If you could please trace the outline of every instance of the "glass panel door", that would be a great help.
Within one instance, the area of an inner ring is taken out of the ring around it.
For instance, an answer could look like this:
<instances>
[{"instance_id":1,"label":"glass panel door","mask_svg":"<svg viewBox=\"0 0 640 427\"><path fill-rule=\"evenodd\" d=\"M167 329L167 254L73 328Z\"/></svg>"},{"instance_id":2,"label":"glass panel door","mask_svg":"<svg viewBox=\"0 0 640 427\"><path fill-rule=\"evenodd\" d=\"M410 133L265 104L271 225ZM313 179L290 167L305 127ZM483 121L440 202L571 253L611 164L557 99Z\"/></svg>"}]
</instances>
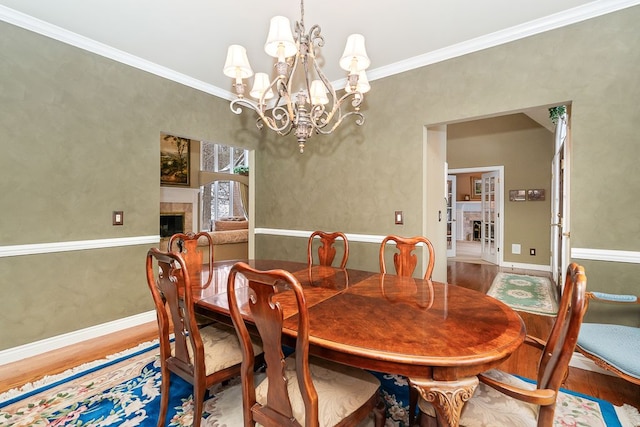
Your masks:
<instances>
[{"instance_id":1,"label":"glass panel door","mask_svg":"<svg viewBox=\"0 0 640 427\"><path fill-rule=\"evenodd\" d=\"M456 175L448 175L447 178L446 196L447 202L447 223L446 227L447 249L447 257L456 257Z\"/></svg>"},{"instance_id":2,"label":"glass panel door","mask_svg":"<svg viewBox=\"0 0 640 427\"><path fill-rule=\"evenodd\" d=\"M497 244L500 240L498 235L499 231L499 199L500 195L499 184L499 172L482 173L482 184L481 207L482 218L481 221L481 258L486 261L494 264L498 264L498 254L499 248Z\"/></svg>"}]
</instances>

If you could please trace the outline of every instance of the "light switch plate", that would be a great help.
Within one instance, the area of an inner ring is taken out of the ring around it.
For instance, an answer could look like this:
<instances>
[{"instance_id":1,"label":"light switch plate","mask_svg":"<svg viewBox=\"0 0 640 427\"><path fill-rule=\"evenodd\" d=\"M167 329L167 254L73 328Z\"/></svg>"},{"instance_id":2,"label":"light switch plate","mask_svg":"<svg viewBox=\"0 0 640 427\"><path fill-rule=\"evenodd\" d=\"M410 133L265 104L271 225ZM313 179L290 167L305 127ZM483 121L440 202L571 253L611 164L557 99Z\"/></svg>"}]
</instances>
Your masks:
<instances>
[{"instance_id":1,"label":"light switch plate","mask_svg":"<svg viewBox=\"0 0 640 427\"><path fill-rule=\"evenodd\" d=\"M119 225L123 225L123 211L113 211L112 222L114 226Z\"/></svg>"},{"instance_id":2,"label":"light switch plate","mask_svg":"<svg viewBox=\"0 0 640 427\"><path fill-rule=\"evenodd\" d=\"M401 211L395 211L395 224L398 225L402 225L403 223L403 212Z\"/></svg>"}]
</instances>

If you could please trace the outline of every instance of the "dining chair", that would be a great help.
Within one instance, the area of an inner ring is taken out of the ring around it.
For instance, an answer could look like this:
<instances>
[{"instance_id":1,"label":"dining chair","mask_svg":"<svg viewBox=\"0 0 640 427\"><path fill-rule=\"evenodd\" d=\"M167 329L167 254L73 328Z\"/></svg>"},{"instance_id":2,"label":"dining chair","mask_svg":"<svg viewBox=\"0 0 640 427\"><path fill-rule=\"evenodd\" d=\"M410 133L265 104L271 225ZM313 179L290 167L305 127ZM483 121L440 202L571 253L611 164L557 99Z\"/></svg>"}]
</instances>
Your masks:
<instances>
[{"instance_id":1,"label":"dining chair","mask_svg":"<svg viewBox=\"0 0 640 427\"><path fill-rule=\"evenodd\" d=\"M313 427L324 426L354 426L366 419L373 410L376 427L382 427L385 421L384 406L380 394L380 382L375 376L363 370L313 357L309 353L309 315L302 286L292 274L284 270L259 271L242 262L237 262L230 270L227 289L229 308L232 320L242 345L244 356L241 370L244 426L249 427L257 423L266 427L299 426ZM292 306L297 308L297 333L294 352L285 358L283 351L283 328L284 316L281 304L275 301L274 296L286 292L290 297ZM250 344L250 334L245 320L249 318L252 329L256 329L262 339L266 365L266 378L256 386L254 382L254 351ZM236 278L239 274L246 279L251 297L247 303L239 302L236 293Z\"/></svg>"},{"instance_id":2,"label":"dining chair","mask_svg":"<svg viewBox=\"0 0 640 427\"><path fill-rule=\"evenodd\" d=\"M380 246L379 257L380 269L381 273L387 273L387 269L385 261L386 245L390 242L395 242L397 252L393 256L394 265L397 275L411 277L414 272L417 265L418 258L413 252L419 243L423 243L427 248L429 256L428 263L424 277L425 280L431 280L435 261L435 253L434 248L430 240L423 236L407 237L403 237L394 235L390 235L384 238Z\"/></svg>"},{"instance_id":3,"label":"dining chair","mask_svg":"<svg viewBox=\"0 0 640 427\"><path fill-rule=\"evenodd\" d=\"M243 355L237 335L232 327L220 324L210 325L199 328L196 321L187 264L180 253L164 252L152 247L147 253L146 262L147 282L151 292L155 306L159 332L161 375L161 394L160 411L157 426L164 426L168 408L171 371L193 385L193 426L198 427L201 422L205 391L214 385L239 375ZM251 342L253 354L260 356L262 352L261 345ZM170 339L172 326L175 340L172 344ZM178 269L188 274L176 274Z\"/></svg>"},{"instance_id":4,"label":"dining chair","mask_svg":"<svg viewBox=\"0 0 640 427\"><path fill-rule=\"evenodd\" d=\"M430 240L423 236L405 237L394 235L388 235L382 240L379 251L379 261L381 273L386 274L387 270L385 259L385 255L387 251L387 246L388 242L395 243L396 251L393 255L393 260L397 276L412 277L417 265L418 258L413 252L419 243L423 243L426 247L428 251L428 263L424 277L425 280L431 280L435 261L435 250ZM414 421L418 396L417 392L414 388L410 388L409 405L409 421L411 426ZM382 287L383 292L386 288Z\"/></svg>"},{"instance_id":5,"label":"dining chair","mask_svg":"<svg viewBox=\"0 0 640 427\"><path fill-rule=\"evenodd\" d=\"M640 357L640 323L635 326L609 323L590 323L584 322L581 328L577 343L576 350L591 360L598 366L632 383L640 385L640 365L638 361ZM637 310L640 306L640 298L636 295L625 295L597 292L587 292L586 296L588 307L594 302L614 305L616 309Z\"/></svg>"},{"instance_id":6,"label":"dining chair","mask_svg":"<svg viewBox=\"0 0 640 427\"><path fill-rule=\"evenodd\" d=\"M349 254L348 240L345 234L341 232L333 232L315 231L309 237L307 250L308 256L308 265L311 266L313 265L314 252L313 247L314 238L319 237L321 244L318 248L318 256L319 264L325 266L330 266L332 265L336 255L336 247L333 246L339 239L343 239L343 253L341 262L339 268L344 269L346 266Z\"/></svg>"},{"instance_id":7,"label":"dining chair","mask_svg":"<svg viewBox=\"0 0 640 427\"><path fill-rule=\"evenodd\" d=\"M552 426L559 389L568 374L569 363L575 348L586 307L586 300L585 296L587 280L583 267L573 263L568 266L564 289L556 319L546 342L538 338L527 335L524 343L534 347L541 351L535 383L529 382L497 369L493 369L477 376L480 382L473 395L463 407L460 419L460 425L487 426L529 426L548 427ZM418 403L420 411L420 426L433 425L435 414L432 404L421 398Z\"/></svg>"},{"instance_id":8,"label":"dining chair","mask_svg":"<svg viewBox=\"0 0 640 427\"><path fill-rule=\"evenodd\" d=\"M188 266L188 270L192 276L191 280L192 286L197 286L208 287L212 281L213 275L214 247L212 238L210 234L206 232L193 233L192 231L185 233L177 233L172 235L169 239L168 246L168 250L172 252L179 252ZM208 255L205 261L203 251L198 249L198 241L202 236L208 241ZM206 283L202 284L202 275L206 265L207 279Z\"/></svg>"}]
</instances>

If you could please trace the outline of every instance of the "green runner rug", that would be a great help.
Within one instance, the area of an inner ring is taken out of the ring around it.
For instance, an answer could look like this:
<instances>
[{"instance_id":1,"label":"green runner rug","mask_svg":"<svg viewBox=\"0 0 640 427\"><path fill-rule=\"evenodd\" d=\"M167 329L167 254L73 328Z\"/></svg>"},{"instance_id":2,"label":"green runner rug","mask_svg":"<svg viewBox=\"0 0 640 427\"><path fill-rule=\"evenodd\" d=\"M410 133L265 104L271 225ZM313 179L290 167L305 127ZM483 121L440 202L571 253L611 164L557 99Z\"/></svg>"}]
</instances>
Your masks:
<instances>
[{"instance_id":1,"label":"green runner rug","mask_svg":"<svg viewBox=\"0 0 640 427\"><path fill-rule=\"evenodd\" d=\"M557 315L558 306L556 294L556 291L550 279L543 277L500 272L496 276L487 294L503 302L516 310L531 313L550 316Z\"/></svg>"}]
</instances>

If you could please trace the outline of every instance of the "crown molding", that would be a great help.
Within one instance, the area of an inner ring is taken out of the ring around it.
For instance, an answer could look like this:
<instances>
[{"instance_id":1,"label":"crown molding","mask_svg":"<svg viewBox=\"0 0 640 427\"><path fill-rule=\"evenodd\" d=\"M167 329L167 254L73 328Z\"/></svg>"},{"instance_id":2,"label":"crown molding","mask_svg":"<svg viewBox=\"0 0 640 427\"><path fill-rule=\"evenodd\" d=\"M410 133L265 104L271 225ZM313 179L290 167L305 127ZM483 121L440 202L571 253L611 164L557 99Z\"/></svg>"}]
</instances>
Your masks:
<instances>
[{"instance_id":1,"label":"crown molding","mask_svg":"<svg viewBox=\"0 0 640 427\"><path fill-rule=\"evenodd\" d=\"M453 45L424 54L368 71L367 76L370 81L408 71L493 47L580 22L640 4L640 0L599 0L591 3L512 27ZM342 84L343 88L346 83L346 77Z\"/></svg>"},{"instance_id":2,"label":"crown molding","mask_svg":"<svg viewBox=\"0 0 640 427\"><path fill-rule=\"evenodd\" d=\"M6 22L53 39L116 61L176 82L212 95L230 100L234 98L230 91L224 90L212 85L138 57L88 38L1 5L0 6L0 19Z\"/></svg>"},{"instance_id":3,"label":"crown molding","mask_svg":"<svg viewBox=\"0 0 640 427\"><path fill-rule=\"evenodd\" d=\"M370 81L390 76L503 44L624 9L640 4L640 0L597 0L591 3L483 36L368 71L368 77ZM229 91L193 78L183 74L74 33L4 6L0 6L0 20L108 58L227 100L232 100L236 97ZM346 78L331 82L336 89L346 86Z\"/></svg>"}]
</instances>

